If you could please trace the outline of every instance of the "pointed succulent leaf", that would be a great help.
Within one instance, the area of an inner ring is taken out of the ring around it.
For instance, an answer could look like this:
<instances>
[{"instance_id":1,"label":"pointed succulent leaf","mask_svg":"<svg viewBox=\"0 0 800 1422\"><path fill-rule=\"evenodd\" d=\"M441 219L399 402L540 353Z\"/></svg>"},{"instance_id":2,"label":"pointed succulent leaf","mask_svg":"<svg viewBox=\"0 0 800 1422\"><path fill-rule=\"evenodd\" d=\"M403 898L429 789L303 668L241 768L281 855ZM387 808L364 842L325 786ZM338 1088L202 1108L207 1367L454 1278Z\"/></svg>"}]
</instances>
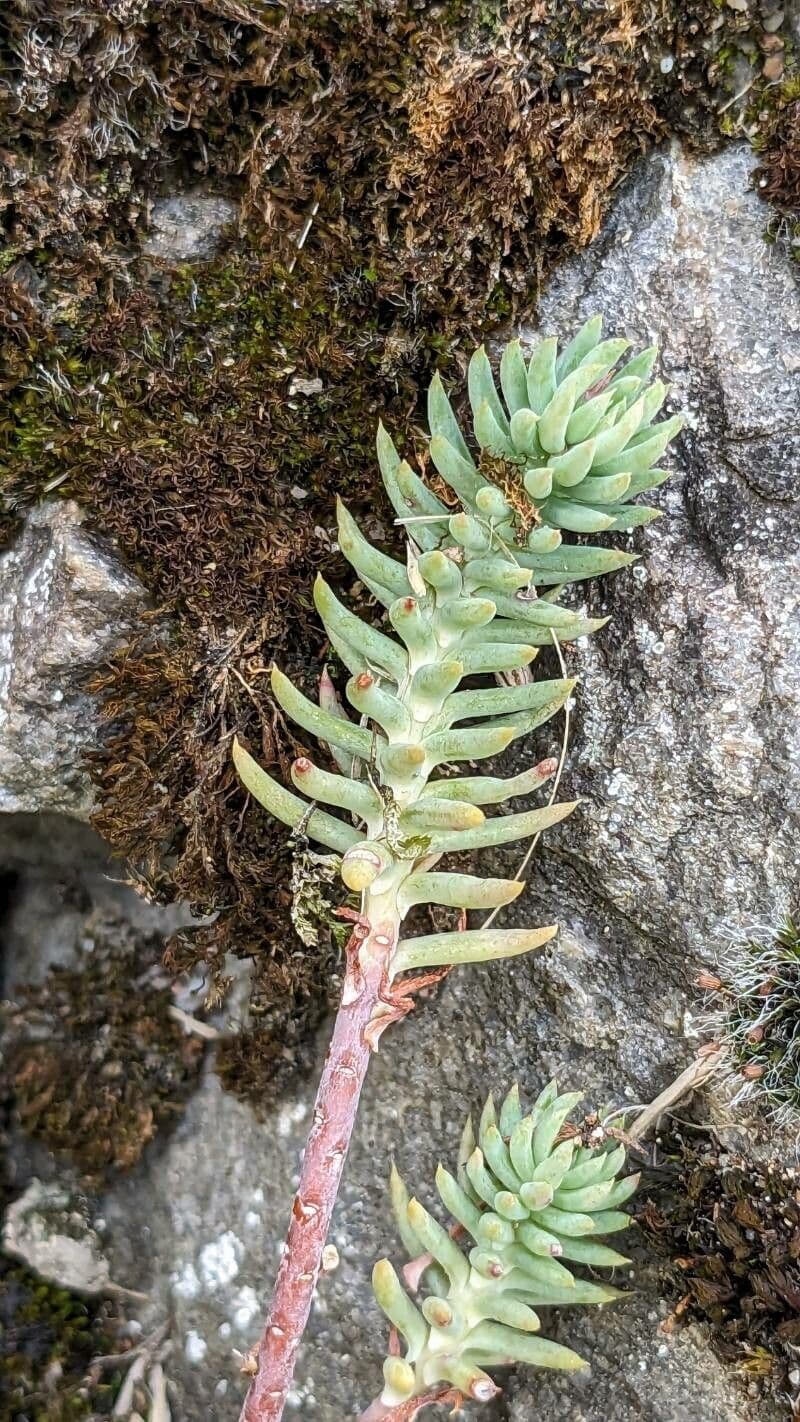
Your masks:
<instances>
[{"instance_id":1,"label":"pointed succulent leaf","mask_svg":"<svg viewBox=\"0 0 800 1422\"><path fill-rule=\"evenodd\" d=\"M338 541L342 552L361 579L371 584L377 584L392 594L389 600L407 595L411 591L405 569L401 563L376 549L364 536L343 502L337 496L337 527Z\"/></svg>"},{"instance_id":2,"label":"pointed succulent leaf","mask_svg":"<svg viewBox=\"0 0 800 1422\"><path fill-rule=\"evenodd\" d=\"M454 1177L440 1164L437 1169L435 1180L437 1190L445 1207L453 1217L470 1235L474 1240L477 1236L478 1224L482 1213L470 1197L462 1188Z\"/></svg>"},{"instance_id":3,"label":"pointed succulent leaf","mask_svg":"<svg viewBox=\"0 0 800 1422\"><path fill-rule=\"evenodd\" d=\"M498 1189L498 1183L490 1174L486 1167L482 1151L477 1146L465 1163L466 1174L472 1187L480 1199L492 1208Z\"/></svg>"},{"instance_id":4,"label":"pointed succulent leaf","mask_svg":"<svg viewBox=\"0 0 800 1422\"><path fill-rule=\"evenodd\" d=\"M390 638L361 620L341 603L322 576L318 574L314 587L315 604L327 631L336 633L348 641L370 664L383 669L388 676L398 683L403 680L407 670L407 658L402 648Z\"/></svg>"},{"instance_id":5,"label":"pointed succulent leaf","mask_svg":"<svg viewBox=\"0 0 800 1422\"><path fill-rule=\"evenodd\" d=\"M555 1099L542 1114L536 1126L533 1142L534 1157L537 1164L541 1163L551 1154L557 1137L569 1114L582 1100L582 1092L566 1093Z\"/></svg>"},{"instance_id":6,"label":"pointed succulent leaf","mask_svg":"<svg viewBox=\"0 0 800 1422\"><path fill-rule=\"evenodd\" d=\"M544 807L537 810L508 815L502 815L486 820L483 825L473 830L459 831L440 831L433 837L432 848L439 853L488 847L530 838L566 818L576 807L577 802L563 802Z\"/></svg>"},{"instance_id":7,"label":"pointed succulent leaf","mask_svg":"<svg viewBox=\"0 0 800 1422\"><path fill-rule=\"evenodd\" d=\"M470 459L469 449L463 437L438 373L436 372L429 388L428 397L428 423L432 435L441 435L466 459Z\"/></svg>"},{"instance_id":8,"label":"pointed succulent leaf","mask_svg":"<svg viewBox=\"0 0 800 1422\"><path fill-rule=\"evenodd\" d=\"M429 796L423 798L400 815L400 826L403 833L431 832L442 829L460 831L474 828L483 823L486 817L480 808L467 802L452 800L446 798L439 800Z\"/></svg>"},{"instance_id":9,"label":"pointed succulent leaf","mask_svg":"<svg viewBox=\"0 0 800 1422\"><path fill-rule=\"evenodd\" d=\"M534 951L554 937L557 931L556 925L537 929L479 930L425 935L402 941L395 952L392 969L394 975L413 969L488 961Z\"/></svg>"},{"instance_id":10,"label":"pointed succulent leaf","mask_svg":"<svg viewBox=\"0 0 800 1422\"><path fill-rule=\"evenodd\" d=\"M443 711L449 723L480 716L487 716L526 711L536 711L559 699L563 703L574 689L575 683L572 679L546 681L542 680L521 686L492 688L452 693L444 704Z\"/></svg>"},{"instance_id":11,"label":"pointed succulent leaf","mask_svg":"<svg viewBox=\"0 0 800 1422\"><path fill-rule=\"evenodd\" d=\"M429 782L423 792L423 799L429 795L466 800L478 805L497 804L514 797L527 795L536 791L555 773L558 764L553 757L540 762L528 770L507 779L487 776L460 777L447 780L439 779Z\"/></svg>"},{"instance_id":12,"label":"pointed succulent leaf","mask_svg":"<svg viewBox=\"0 0 800 1422\"><path fill-rule=\"evenodd\" d=\"M589 1365L571 1349L548 1340L526 1335L520 1336L502 1325L484 1322L474 1330L470 1340L471 1348L477 1352L495 1355L502 1361L513 1362L528 1362L540 1367L575 1371L586 1369Z\"/></svg>"},{"instance_id":13,"label":"pointed succulent leaf","mask_svg":"<svg viewBox=\"0 0 800 1422\"><path fill-rule=\"evenodd\" d=\"M658 509L640 505L628 505L604 505L605 512L612 517L611 531L629 531L636 527L644 526L663 517L662 511Z\"/></svg>"},{"instance_id":14,"label":"pointed succulent leaf","mask_svg":"<svg viewBox=\"0 0 800 1422\"><path fill-rule=\"evenodd\" d=\"M509 1139L512 1132L522 1119L523 1114L518 1083L514 1083L505 1097L501 1108L499 1120L499 1129L504 1138Z\"/></svg>"},{"instance_id":15,"label":"pointed succulent leaf","mask_svg":"<svg viewBox=\"0 0 800 1422\"><path fill-rule=\"evenodd\" d=\"M264 771L235 738L233 748L233 760L238 773L245 787L259 803L278 819L292 828L296 827L308 812L309 804L288 791ZM307 835L341 854L364 838L351 826L322 811L314 810L307 822L306 829Z\"/></svg>"},{"instance_id":16,"label":"pointed succulent leaf","mask_svg":"<svg viewBox=\"0 0 800 1422\"><path fill-rule=\"evenodd\" d=\"M598 314L588 319L566 346L557 363L557 372L560 380L570 373L591 353L593 361L602 330L602 316Z\"/></svg>"},{"instance_id":17,"label":"pointed succulent leaf","mask_svg":"<svg viewBox=\"0 0 800 1422\"><path fill-rule=\"evenodd\" d=\"M577 445L590 438L613 402L615 392L609 388L594 396L581 402L570 417L567 424L566 437L568 445Z\"/></svg>"},{"instance_id":18,"label":"pointed succulent leaf","mask_svg":"<svg viewBox=\"0 0 800 1422\"><path fill-rule=\"evenodd\" d=\"M496 1124L491 1124L479 1133L479 1142L486 1161L495 1176L507 1190L516 1193L520 1188L521 1182L512 1165L508 1149Z\"/></svg>"},{"instance_id":19,"label":"pointed succulent leaf","mask_svg":"<svg viewBox=\"0 0 800 1422\"><path fill-rule=\"evenodd\" d=\"M576 1282L570 1272L552 1253L538 1252L534 1254L521 1242L515 1242L502 1253L511 1266L522 1271L533 1284L548 1287L558 1287L569 1292ZM521 1241L524 1232L533 1236L536 1226L527 1223L519 1226L516 1232L516 1240Z\"/></svg>"},{"instance_id":20,"label":"pointed succulent leaf","mask_svg":"<svg viewBox=\"0 0 800 1422\"><path fill-rule=\"evenodd\" d=\"M516 728L510 726L483 725L449 731L439 732L425 738L425 751L430 764L435 765L462 760L476 760L492 758L504 751L514 738ZM480 847L466 844L461 847Z\"/></svg>"},{"instance_id":21,"label":"pointed succulent leaf","mask_svg":"<svg viewBox=\"0 0 800 1422\"><path fill-rule=\"evenodd\" d=\"M534 1163L532 1151L532 1140L534 1125L532 1118L528 1115L518 1122L510 1134L509 1145L509 1153L512 1164L517 1175L521 1180L525 1181L531 1178L534 1167Z\"/></svg>"},{"instance_id":22,"label":"pointed succulent leaf","mask_svg":"<svg viewBox=\"0 0 800 1422\"><path fill-rule=\"evenodd\" d=\"M480 346L474 353L470 360L468 370L468 393L476 425L479 411L486 405L494 423L502 435L508 436L508 421L496 389L490 363L484 347Z\"/></svg>"},{"instance_id":23,"label":"pointed succulent leaf","mask_svg":"<svg viewBox=\"0 0 800 1422\"><path fill-rule=\"evenodd\" d=\"M389 690L385 690L378 679L367 671L350 679L345 688L348 701L362 715L375 722L386 734L391 742L406 741L411 732L411 714L401 700Z\"/></svg>"},{"instance_id":24,"label":"pointed succulent leaf","mask_svg":"<svg viewBox=\"0 0 800 1422\"><path fill-rule=\"evenodd\" d=\"M611 1268L629 1265L631 1261L616 1251L591 1239L579 1238L564 1238L561 1242L561 1257L572 1262L582 1263L592 1267L606 1267Z\"/></svg>"},{"instance_id":25,"label":"pointed succulent leaf","mask_svg":"<svg viewBox=\"0 0 800 1422\"><path fill-rule=\"evenodd\" d=\"M675 416L670 419L643 432L644 438L635 436L623 451L595 465L595 472L599 474L613 474L623 472L633 474L642 473L656 463L668 444L682 428L684 422L682 416Z\"/></svg>"},{"instance_id":26,"label":"pointed succulent leaf","mask_svg":"<svg viewBox=\"0 0 800 1422\"><path fill-rule=\"evenodd\" d=\"M554 475L552 469L546 466L530 468L525 471L523 481L525 489L531 500L538 505L551 495L553 487Z\"/></svg>"},{"instance_id":27,"label":"pointed succulent leaf","mask_svg":"<svg viewBox=\"0 0 800 1422\"><path fill-rule=\"evenodd\" d=\"M414 904L431 903L468 909L486 910L506 905L518 897L524 887L524 881L493 878L484 879L464 874L444 872L421 872L410 875L404 882L399 893L399 907L404 915Z\"/></svg>"},{"instance_id":28,"label":"pointed succulent leaf","mask_svg":"<svg viewBox=\"0 0 800 1422\"><path fill-rule=\"evenodd\" d=\"M412 1199L409 1204L407 1213L409 1222L414 1232L421 1240L425 1248L442 1267L454 1288L463 1288L469 1276L469 1265L463 1253L447 1232L428 1212L417 1199Z\"/></svg>"},{"instance_id":29,"label":"pointed succulent leaf","mask_svg":"<svg viewBox=\"0 0 800 1422\"><path fill-rule=\"evenodd\" d=\"M572 498L579 502L602 508L606 505L616 503L626 495L630 484L631 476L626 473L614 475L589 477L577 488L572 491Z\"/></svg>"},{"instance_id":30,"label":"pointed succulent leaf","mask_svg":"<svg viewBox=\"0 0 800 1422\"><path fill-rule=\"evenodd\" d=\"M500 378L502 390L510 418L516 411L526 408L528 403L527 372L519 340L512 340L504 349L500 363Z\"/></svg>"},{"instance_id":31,"label":"pointed succulent leaf","mask_svg":"<svg viewBox=\"0 0 800 1422\"><path fill-rule=\"evenodd\" d=\"M507 1298L500 1296L486 1303L486 1317L491 1320L522 1331L528 1333L534 1333L540 1331L541 1323L539 1317L530 1307L519 1299Z\"/></svg>"},{"instance_id":32,"label":"pointed succulent leaf","mask_svg":"<svg viewBox=\"0 0 800 1422\"><path fill-rule=\"evenodd\" d=\"M494 1210L504 1218L511 1221L520 1221L527 1220L529 1216L528 1210L522 1203L519 1196L509 1190L499 1192L495 1197Z\"/></svg>"},{"instance_id":33,"label":"pointed succulent leaf","mask_svg":"<svg viewBox=\"0 0 800 1422\"><path fill-rule=\"evenodd\" d=\"M484 400L479 406L475 413L474 426L476 438L482 449L488 449L493 453L508 457L513 456L515 452L510 435L505 434L494 413L488 401Z\"/></svg>"},{"instance_id":34,"label":"pointed succulent leaf","mask_svg":"<svg viewBox=\"0 0 800 1422\"><path fill-rule=\"evenodd\" d=\"M406 1340L408 1349L407 1360L412 1363L418 1354L426 1345L428 1334L428 1327L422 1315L409 1298L390 1262L384 1258L374 1266L372 1281L376 1300L385 1314Z\"/></svg>"},{"instance_id":35,"label":"pointed succulent leaf","mask_svg":"<svg viewBox=\"0 0 800 1422\"><path fill-rule=\"evenodd\" d=\"M556 497L550 497L542 507L542 517L556 527L578 533L595 533L613 528L614 516L594 509L589 506Z\"/></svg>"},{"instance_id":36,"label":"pointed succulent leaf","mask_svg":"<svg viewBox=\"0 0 800 1422\"><path fill-rule=\"evenodd\" d=\"M411 1197L399 1172L393 1162L390 1174L390 1198L395 1221L403 1246L412 1259L425 1252L425 1247L409 1222L407 1212Z\"/></svg>"},{"instance_id":37,"label":"pointed succulent leaf","mask_svg":"<svg viewBox=\"0 0 800 1422\"><path fill-rule=\"evenodd\" d=\"M350 719L345 711L326 664L324 665L319 680L319 705L322 710L338 719L346 721ZM351 778L357 775L360 762L354 755L322 740L322 747L328 752L341 772Z\"/></svg>"},{"instance_id":38,"label":"pointed succulent leaf","mask_svg":"<svg viewBox=\"0 0 800 1422\"><path fill-rule=\"evenodd\" d=\"M578 399L603 374L603 367L599 365L580 366L560 384L541 416L537 428L537 437L543 449L549 454L560 454L565 448L567 426Z\"/></svg>"},{"instance_id":39,"label":"pointed succulent leaf","mask_svg":"<svg viewBox=\"0 0 800 1422\"><path fill-rule=\"evenodd\" d=\"M616 385L628 378L635 377L645 382L651 374L657 355L657 346L652 346L645 349L619 369L613 379L612 384Z\"/></svg>"},{"instance_id":40,"label":"pointed succulent leaf","mask_svg":"<svg viewBox=\"0 0 800 1422\"><path fill-rule=\"evenodd\" d=\"M595 1217L585 1212L563 1210L551 1205L535 1212L534 1220L558 1236L581 1236L592 1233L597 1227Z\"/></svg>"},{"instance_id":41,"label":"pointed succulent leaf","mask_svg":"<svg viewBox=\"0 0 800 1422\"><path fill-rule=\"evenodd\" d=\"M510 643L469 647L460 649L459 655L464 675L495 673L516 670L529 665L537 656L537 647L523 643L515 644Z\"/></svg>"},{"instance_id":42,"label":"pointed succulent leaf","mask_svg":"<svg viewBox=\"0 0 800 1422\"><path fill-rule=\"evenodd\" d=\"M537 346L530 359L527 376L528 400L533 411L538 415L542 413L552 398L556 388L556 364L558 343L556 338L548 338Z\"/></svg>"},{"instance_id":43,"label":"pointed succulent leaf","mask_svg":"<svg viewBox=\"0 0 800 1422\"><path fill-rule=\"evenodd\" d=\"M380 798L371 787L346 775L335 775L316 766L306 757L299 757L292 764L291 777L295 786L311 800L318 801L344 809L367 821L380 816L382 808Z\"/></svg>"},{"instance_id":44,"label":"pointed succulent leaf","mask_svg":"<svg viewBox=\"0 0 800 1422\"><path fill-rule=\"evenodd\" d=\"M526 1302L535 1307L556 1306L603 1305L625 1297L625 1291L605 1284L597 1283L591 1280L575 1279L573 1289L561 1289L556 1286L540 1287L536 1285L526 1291L525 1296ZM515 1282L513 1275L509 1278L509 1283Z\"/></svg>"}]
</instances>

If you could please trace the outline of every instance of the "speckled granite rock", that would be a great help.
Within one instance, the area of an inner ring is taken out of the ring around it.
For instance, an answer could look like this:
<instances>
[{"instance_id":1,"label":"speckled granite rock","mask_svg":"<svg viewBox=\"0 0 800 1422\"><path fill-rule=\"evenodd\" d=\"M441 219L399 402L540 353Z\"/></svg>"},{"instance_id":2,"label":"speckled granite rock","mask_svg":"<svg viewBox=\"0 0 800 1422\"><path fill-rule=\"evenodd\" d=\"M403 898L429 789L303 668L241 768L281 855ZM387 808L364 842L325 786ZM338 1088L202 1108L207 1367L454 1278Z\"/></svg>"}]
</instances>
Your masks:
<instances>
[{"instance_id":1,"label":"speckled granite rock","mask_svg":"<svg viewBox=\"0 0 800 1422\"><path fill-rule=\"evenodd\" d=\"M15 544L0 559L0 812L53 810L83 818L88 814L91 796L81 753L94 739L97 722L96 707L80 687L81 677L102 663L123 638L145 596L139 581L81 528L82 516L74 502L47 503L31 511Z\"/></svg>"},{"instance_id":2,"label":"speckled granite rock","mask_svg":"<svg viewBox=\"0 0 800 1422\"><path fill-rule=\"evenodd\" d=\"M372 1259L396 1247L382 1185L391 1152L428 1203L436 1158L453 1158L464 1111L516 1073L528 1093L554 1073L567 1085L584 1085L591 1103L648 1101L692 1055L693 966L712 955L723 927L753 913L773 914L796 886L800 645L797 629L800 541L797 517L797 373L800 367L800 314L789 266L761 240L766 212L749 190L750 152L732 148L702 163L663 151L639 165L593 249L558 273L541 305L540 326L567 334L590 311L605 310L609 327L664 346L664 369L692 420L675 456L676 477L661 493L668 517L637 537L646 562L590 593L615 620L573 657L583 679L565 785L588 798L582 811L546 840L525 895L503 915L506 924L559 920L563 929L553 954L460 971L383 1044L369 1078L332 1237L341 1263L321 1284L286 1419L352 1419L378 1388L381 1328L368 1285ZM118 1283L149 1291L153 1321L173 1314L175 1350L169 1363L177 1418L235 1422L243 1390L235 1356L253 1343L274 1272L315 1083L310 1082L260 1123L208 1075L177 1131L101 1201L109 1260ZM594 1360L591 1374L580 1380L521 1371L509 1378L503 1401L473 1414L491 1422L633 1422L736 1422L773 1417L772 1409L749 1398L693 1330L665 1336L654 1271L645 1256L637 1268L637 1295L607 1314L565 1313L552 1328ZM540 745L553 746L559 728L547 727Z\"/></svg>"},{"instance_id":3,"label":"speckled granite rock","mask_svg":"<svg viewBox=\"0 0 800 1422\"><path fill-rule=\"evenodd\" d=\"M747 188L753 158L746 149L732 148L704 164L661 155L642 167L590 255L560 272L543 302L542 323L567 329L596 309L640 343L659 340L664 376L674 383L674 404L690 414L676 457L677 475L659 493L667 516L636 541L646 558L631 576L605 581L601 606L613 623L581 653L580 728L571 759L571 785L589 797L582 824L552 838L599 895L641 928L692 952L713 956L722 925L777 914L797 889L796 863L800 805L800 305L791 266L762 241L764 210Z\"/></svg>"},{"instance_id":4,"label":"speckled granite rock","mask_svg":"<svg viewBox=\"0 0 800 1422\"><path fill-rule=\"evenodd\" d=\"M712 957L723 929L751 914L773 915L796 887L800 641L798 636L797 373L800 366L800 317L790 267L761 241L766 212L748 188L752 157L743 148L700 162L663 151L639 165L596 246L556 276L541 306L541 326L566 332L591 311L605 310L610 328L662 342L664 370L692 419L675 456L676 477L661 495L669 516L636 539L647 560L591 593L615 621L573 657L583 677L566 785L588 797L582 811L546 840L526 895L504 914L506 924L558 919L564 928L550 955L459 972L401 1028L389 1033L371 1072L333 1233L341 1264L321 1285L287 1417L343 1422L377 1390L380 1349L370 1342L378 1320L367 1282L375 1255L398 1246L387 1223L381 1181L393 1150L408 1180L430 1201L435 1159L453 1157L463 1112L516 1071L529 1092L555 1072L566 1085L584 1085L592 1103L649 1100L692 1055L692 971L698 957ZM234 1352L252 1343L274 1270L315 1084L268 1108L263 1127L209 1077L168 1146L104 1200L115 1277L152 1292L155 1312L174 1312L176 1349L170 1366L185 1417L235 1422L242 1390ZM505 1401L480 1413L488 1422L607 1422L641 1418L661 1422L737 1422L774 1414L748 1397L692 1329L666 1338L652 1265L637 1269L637 1296L606 1315L566 1314L554 1327L593 1359L592 1373L583 1380L520 1371L509 1380Z\"/></svg>"},{"instance_id":5,"label":"speckled granite rock","mask_svg":"<svg viewBox=\"0 0 800 1422\"><path fill-rule=\"evenodd\" d=\"M224 227L235 220L238 212L237 204L220 195L194 190L158 200L153 207L150 230L142 248L148 255L170 261L201 261L213 255Z\"/></svg>"}]
</instances>

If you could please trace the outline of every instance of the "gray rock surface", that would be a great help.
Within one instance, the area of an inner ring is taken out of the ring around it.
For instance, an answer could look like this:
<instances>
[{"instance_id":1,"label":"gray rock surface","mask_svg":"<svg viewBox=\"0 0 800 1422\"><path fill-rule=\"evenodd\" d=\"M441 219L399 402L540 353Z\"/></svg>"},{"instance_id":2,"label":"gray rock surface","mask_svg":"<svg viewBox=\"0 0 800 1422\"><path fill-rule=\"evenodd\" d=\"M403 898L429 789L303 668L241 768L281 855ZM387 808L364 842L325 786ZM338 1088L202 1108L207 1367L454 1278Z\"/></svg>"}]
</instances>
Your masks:
<instances>
[{"instance_id":1,"label":"gray rock surface","mask_svg":"<svg viewBox=\"0 0 800 1422\"><path fill-rule=\"evenodd\" d=\"M97 714L93 700L81 689L81 681L92 668L97 668L122 640L145 596L140 584L111 553L83 530L81 513L73 502L43 504L31 512L15 544L0 559L0 812L52 810L82 817L88 814L91 796L81 754L96 736Z\"/></svg>"},{"instance_id":2,"label":"gray rock surface","mask_svg":"<svg viewBox=\"0 0 800 1422\"><path fill-rule=\"evenodd\" d=\"M158 200L153 207L150 230L142 248L148 255L168 261L201 261L213 255L224 227L236 220L238 209L236 204L223 196L195 190Z\"/></svg>"},{"instance_id":3,"label":"gray rock surface","mask_svg":"<svg viewBox=\"0 0 800 1422\"><path fill-rule=\"evenodd\" d=\"M34 1177L23 1193L8 1208L3 1227L2 1240L5 1250L43 1278L82 1294L95 1295L109 1292L112 1284L107 1261L102 1252L99 1237L88 1221L79 1201L58 1183L46 1184Z\"/></svg>"},{"instance_id":4,"label":"gray rock surface","mask_svg":"<svg viewBox=\"0 0 800 1422\"><path fill-rule=\"evenodd\" d=\"M800 315L789 265L761 240L767 212L748 188L751 157L744 148L699 162L665 150L641 162L594 248L556 274L542 303L539 325L565 334L595 309L606 312L608 328L663 344L663 368L692 419L673 459L677 475L660 494L668 517L635 537L645 562L589 594L615 621L571 658L583 677L564 788L587 796L586 806L540 847L528 891L504 915L506 925L559 920L563 930L552 953L459 972L384 1041L370 1074L332 1235L341 1263L321 1284L286 1417L344 1422L377 1391L384 1331L369 1291L370 1264L384 1250L401 1257L387 1213L384 1181L391 1154L428 1204L437 1157L452 1161L465 1111L516 1076L529 1094L551 1076L586 1089L591 1104L648 1101L693 1055L693 970L744 917L774 915L796 890L800 641L797 634L798 537L796 447ZM113 1277L151 1295L151 1323L173 1314L175 1349L167 1369L175 1389L175 1419L236 1422L242 1390L236 1359L253 1342L274 1271L315 1086L310 1080L289 1099L266 1103L263 1124L207 1077L174 1135L151 1151L134 1175L113 1185L101 1204ZM593 1360L591 1374L580 1380L518 1370L500 1403L476 1413L490 1422L617 1422L728 1422L771 1418L773 1409L750 1398L694 1329L666 1336L654 1265L641 1248L634 1297L604 1314L567 1313L547 1325ZM525 757L554 746L560 729L551 725ZM497 854L498 870L517 862Z\"/></svg>"}]
</instances>

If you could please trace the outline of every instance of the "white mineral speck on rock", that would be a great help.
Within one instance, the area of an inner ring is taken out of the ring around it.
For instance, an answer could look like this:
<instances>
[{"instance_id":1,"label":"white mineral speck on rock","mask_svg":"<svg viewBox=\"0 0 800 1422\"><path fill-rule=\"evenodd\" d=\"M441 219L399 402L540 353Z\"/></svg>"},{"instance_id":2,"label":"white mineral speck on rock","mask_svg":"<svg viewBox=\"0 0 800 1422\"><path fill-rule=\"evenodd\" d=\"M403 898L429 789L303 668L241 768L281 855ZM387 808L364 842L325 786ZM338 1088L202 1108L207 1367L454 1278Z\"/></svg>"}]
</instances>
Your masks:
<instances>
[{"instance_id":1,"label":"white mineral speck on rock","mask_svg":"<svg viewBox=\"0 0 800 1422\"><path fill-rule=\"evenodd\" d=\"M203 1282L211 1291L225 1287L238 1275L241 1258L244 1252L244 1245L232 1231L226 1231L216 1240L208 1244L201 1250L199 1258L200 1274Z\"/></svg>"},{"instance_id":2,"label":"white mineral speck on rock","mask_svg":"<svg viewBox=\"0 0 800 1422\"><path fill-rule=\"evenodd\" d=\"M285 1138L289 1135L293 1126L301 1124L309 1112L305 1102L300 1101L293 1104L283 1106L278 1115L276 1126L278 1135Z\"/></svg>"},{"instance_id":3,"label":"white mineral speck on rock","mask_svg":"<svg viewBox=\"0 0 800 1422\"><path fill-rule=\"evenodd\" d=\"M249 1328L254 1318L259 1313L260 1305L258 1297L254 1289L249 1286L244 1286L238 1292L233 1301L233 1322L236 1328L243 1331Z\"/></svg>"},{"instance_id":4,"label":"white mineral speck on rock","mask_svg":"<svg viewBox=\"0 0 800 1422\"><path fill-rule=\"evenodd\" d=\"M198 1365L202 1363L205 1358L208 1348L206 1341L195 1330L190 1330L187 1334L185 1339L184 1350L187 1361L193 1365Z\"/></svg>"},{"instance_id":5,"label":"white mineral speck on rock","mask_svg":"<svg viewBox=\"0 0 800 1422\"><path fill-rule=\"evenodd\" d=\"M199 1295L201 1288L201 1283L193 1264L189 1261L180 1272L171 1275L171 1283L174 1294L183 1299L193 1299Z\"/></svg>"}]
</instances>

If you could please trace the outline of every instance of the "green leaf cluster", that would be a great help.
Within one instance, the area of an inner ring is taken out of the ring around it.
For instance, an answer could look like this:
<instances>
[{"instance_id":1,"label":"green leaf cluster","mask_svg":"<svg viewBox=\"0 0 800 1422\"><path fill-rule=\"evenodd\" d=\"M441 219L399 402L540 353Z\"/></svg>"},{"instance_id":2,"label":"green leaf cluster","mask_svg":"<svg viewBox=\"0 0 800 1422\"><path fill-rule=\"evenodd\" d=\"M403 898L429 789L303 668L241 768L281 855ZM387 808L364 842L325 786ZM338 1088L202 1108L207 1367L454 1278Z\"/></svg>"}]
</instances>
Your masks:
<instances>
[{"instance_id":1,"label":"green leaf cluster","mask_svg":"<svg viewBox=\"0 0 800 1422\"><path fill-rule=\"evenodd\" d=\"M509 343L500 362L501 401L484 349L477 350L469 366L469 391L480 458L474 459L436 376L429 394L430 458L461 506L454 513L397 452L384 427L378 428L377 453L387 493L410 538L405 564L373 546L340 500L337 537L343 554L384 611L381 627L358 618L320 575L313 596L331 645L349 673L343 706L326 676L316 704L274 668L271 689L283 713L321 743L336 765L336 774L303 755L292 766L293 792L272 779L237 743L234 758L247 789L277 818L342 856L339 871L346 888L361 895L364 916L397 928L413 904L434 903L469 909L495 909L517 896L522 883L434 870L441 855L525 840L570 814L572 803L488 817L483 809L535 791L556 769L551 760L509 779L456 773L458 766L492 758L552 717L567 700L575 683L569 678L533 681L529 669L540 646L575 639L604 624L557 604L564 585L624 566L632 557L614 550L563 545L561 531L628 527L655 514L624 502L667 476L652 467L681 421L652 425L667 389L646 383L656 353L651 349L615 370L629 342L600 339L600 318L591 319L560 354L555 340L544 340L526 363L518 341ZM549 927L522 931L479 930L401 940L393 951L389 977L406 970L501 957L538 947L556 932ZM504 685L463 686L474 675L496 677Z\"/></svg>"},{"instance_id":2,"label":"green leaf cluster","mask_svg":"<svg viewBox=\"0 0 800 1422\"><path fill-rule=\"evenodd\" d=\"M660 516L655 509L630 503L637 495L660 485L669 473L655 466L684 421L678 416L654 424L669 390L660 380L647 384L657 354L654 346L620 364L630 345L626 339L601 340L602 317L589 319L559 354L557 338L544 339L526 360L518 339L507 344L500 360L500 393L483 346L472 355L467 380L478 457L468 447L438 375L433 378L428 397L431 462L464 507L453 526L451 511L421 483L398 457L385 433L379 442L382 467L389 494L401 520L411 516L410 531L426 547L438 546L446 532L477 558L505 546L519 563L533 572L535 583L545 585L577 581L622 567L630 558L612 550L564 545L562 530L581 534L630 529Z\"/></svg>"},{"instance_id":3,"label":"green leaf cluster","mask_svg":"<svg viewBox=\"0 0 800 1422\"><path fill-rule=\"evenodd\" d=\"M399 925L412 905L434 903L470 909L490 909L507 903L521 891L521 882L433 870L439 857L451 851L478 849L525 839L566 817L572 803L487 817L484 809L538 789L552 774L556 764L548 760L512 778L442 773L493 756L555 714L573 690L572 679L541 680L518 686L459 690L467 674L528 665L537 648L492 641L486 636L497 615L493 600L471 590L458 563L439 550L411 557L406 569L370 546L340 503L339 530L342 547L361 578L387 605L389 633L361 621L319 576L313 594L329 640L351 674L346 686L347 710L334 700L329 683L323 682L319 705L305 696L276 668L272 674L272 691L283 712L330 751L338 769L335 774L304 756L295 760L290 774L298 795L277 783L237 743L233 754L244 784L269 811L293 828L302 821L307 835L342 855L338 872L348 889L366 895L364 911L371 922L392 919ZM390 973L505 956L538 947L556 932L551 928L520 931L467 931L406 939L395 948ZM311 804L346 812L349 820Z\"/></svg>"},{"instance_id":4,"label":"green leaf cluster","mask_svg":"<svg viewBox=\"0 0 800 1422\"><path fill-rule=\"evenodd\" d=\"M385 1358L382 1403L391 1408L446 1382L475 1400L487 1401L498 1391L486 1369L519 1362L572 1371L587 1366L574 1351L540 1336L539 1307L605 1304L621 1295L616 1288L574 1275L571 1264L611 1269L631 1262L600 1240L627 1227L630 1217L620 1208L636 1190L638 1175L618 1178L625 1161L625 1147L604 1139L596 1144L564 1126L582 1093L559 1094L551 1081L528 1114L523 1114L517 1087L512 1087L497 1114L491 1095L485 1104L476 1135L469 1119L464 1130L455 1175L439 1165L435 1184L442 1204L455 1223L448 1229L410 1195L396 1169L391 1180L392 1202L403 1244L423 1272L424 1300L414 1303L388 1259L379 1260L372 1277L377 1302L404 1342L404 1355Z\"/></svg>"}]
</instances>

